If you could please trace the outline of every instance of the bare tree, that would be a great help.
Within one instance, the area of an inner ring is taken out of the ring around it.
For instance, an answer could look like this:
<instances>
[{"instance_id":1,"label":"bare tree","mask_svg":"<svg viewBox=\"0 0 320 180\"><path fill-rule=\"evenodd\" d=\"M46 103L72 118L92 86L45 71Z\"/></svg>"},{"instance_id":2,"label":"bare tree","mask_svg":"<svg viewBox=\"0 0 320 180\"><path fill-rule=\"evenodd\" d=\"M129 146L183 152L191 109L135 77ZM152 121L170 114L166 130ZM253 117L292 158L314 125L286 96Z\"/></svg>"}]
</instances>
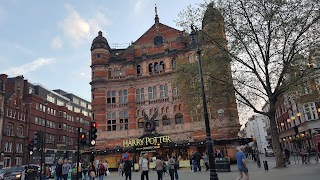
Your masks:
<instances>
[{"instance_id":1,"label":"bare tree","mask_svg":"<svg viewBox=\"0 0 320 180\"><path fill-rule=\"evenodd\" d=\"M223 97L224 92L231 91L235 93L238 102L249 107L256 113L262 114L266 116L270 119L270 123L272 142L275 153L276 163L276 167L281 167L285 166L280 144L276 120L276 109L275 105L279 97L284 93L296 88L297 85L302 85L307 76L311 76L315 72L308 69L307 64L311 64L305 60L308 55L311 48L315 47L319 47L319 36L320 0L225 0L223 1L217 1L214 8L210 3L207 8L217 9L221 12L224 21L222 25L225 32L227 41L223 41L223 37L216 34L216 28L209 28L199 31L199 41L203 50L204 65L204 73L207 78L206 87L209 98ZM197 103L197 99L199 99L199 88L197 84L197 64L184 63L180 63L177 75L177 81L184 84L183 88L190 107ZM177 24L186 28L197 19L193 16L203 14L196 8L189 6L187 10L183 11L178 15L182 18L177 20ZM222 71L227 71L228 67L223 69L227 64L231 64L232 77L231 81L223 75ZM211 19L217 19L217 11L211 11L215 13L206 13L202 23ZM270 107L268 111L264 112L260 110L257 102L261 102L268 103ZM213 52L209 49L213 46L219 49L219 52ZM206 10L204 6L200 6L200 9ZM188 15L192 20L188 22ZM210 18L205 16L215 16Z\"/></svg>"}]
</instances>

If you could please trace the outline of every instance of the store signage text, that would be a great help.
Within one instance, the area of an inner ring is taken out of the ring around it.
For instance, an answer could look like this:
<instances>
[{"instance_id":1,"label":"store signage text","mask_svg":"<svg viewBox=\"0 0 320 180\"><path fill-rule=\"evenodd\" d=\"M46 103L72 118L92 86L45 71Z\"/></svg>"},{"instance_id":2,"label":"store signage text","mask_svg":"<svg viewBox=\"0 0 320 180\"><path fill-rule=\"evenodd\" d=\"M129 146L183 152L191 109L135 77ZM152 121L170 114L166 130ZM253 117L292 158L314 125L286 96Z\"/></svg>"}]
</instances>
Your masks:
<instances>
[{"instance_id":1,"label":"store signage text","mask_svg":"<svg viewBox=\"0 0 320 180\"><path fill-rule=\"evenodd\" d=\"M145 137L141 139L136 139L124 140L123 142L123 146L124 148L132 146L143 146L158 145L163 143L167 143L172 142L169 136L160 136L158 137Z\"/></svg>"}]
</instances>

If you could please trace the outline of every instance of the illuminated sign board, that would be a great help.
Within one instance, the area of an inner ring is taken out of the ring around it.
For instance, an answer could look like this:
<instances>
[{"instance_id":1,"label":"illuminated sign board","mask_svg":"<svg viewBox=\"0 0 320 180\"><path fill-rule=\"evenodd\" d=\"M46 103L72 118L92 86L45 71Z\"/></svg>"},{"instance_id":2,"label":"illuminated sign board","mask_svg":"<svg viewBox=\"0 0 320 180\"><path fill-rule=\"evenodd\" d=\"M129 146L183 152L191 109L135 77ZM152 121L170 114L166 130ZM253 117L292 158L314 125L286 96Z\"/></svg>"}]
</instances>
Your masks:
<instances>
[{"instance_id":1,"label":"illuminated sign board","mask_svg":"<svg viewBox=\"0 0 320 180\"><path fill-rule=\"evenodd\" d=\"M123 142L123 146L124 148L132 146L152 146L159 145L163 143L167 143L172 142L172 141L169 136L161 136L157 137L145 137L141 139L136 139L124 140Z\"/></svg>"}]
</instances>

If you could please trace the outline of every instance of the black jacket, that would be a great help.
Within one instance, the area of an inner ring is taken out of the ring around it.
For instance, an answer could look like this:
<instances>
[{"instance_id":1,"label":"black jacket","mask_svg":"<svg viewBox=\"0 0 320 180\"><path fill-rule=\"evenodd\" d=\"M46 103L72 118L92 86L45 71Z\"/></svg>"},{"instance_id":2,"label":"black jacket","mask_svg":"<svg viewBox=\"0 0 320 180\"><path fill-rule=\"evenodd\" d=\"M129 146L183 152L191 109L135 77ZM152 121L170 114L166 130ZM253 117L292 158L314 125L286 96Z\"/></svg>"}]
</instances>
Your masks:
<instances>
[{"instance_id":1,"label":"black jacket","mask_svg":"<svg viewBox=\"0 0 320 180\"><path fill-rule=\"evenodd\" d=\"M62 176L62 164L57 164L56 167L56 171L55 169L56 172L57 177L58 176Z\"/></svg>"}]
</instances>

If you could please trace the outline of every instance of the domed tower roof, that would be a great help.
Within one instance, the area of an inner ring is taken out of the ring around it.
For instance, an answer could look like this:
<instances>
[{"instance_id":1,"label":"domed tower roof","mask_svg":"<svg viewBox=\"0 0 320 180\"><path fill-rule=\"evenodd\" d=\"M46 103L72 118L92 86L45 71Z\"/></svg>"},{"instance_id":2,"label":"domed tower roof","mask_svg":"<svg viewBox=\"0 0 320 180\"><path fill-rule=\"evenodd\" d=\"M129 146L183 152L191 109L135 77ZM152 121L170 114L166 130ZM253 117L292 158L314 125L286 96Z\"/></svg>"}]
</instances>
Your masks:
<instances>
[{"instance_id":1,"label":"domed tower roof","mask_svg":"<svg viewBox=\"0 0 320 180\"><path fill-rule=\"evenodd\" d=\"M212 3L210 3L209 5L208 3L207 9L204 15L202 22L202 28L206 25L210 23L211 22L219 23L224 22L224 19L222 15L218 9L214 8Z\"/></svg>"},{"instance_id":2,"label":"domed tower roof","mask_svg":"<svg viewBox=\"0 0 320 180\"><path fill-rule=\"evenodd\" d=\"M100 30L98 33L98 36L94 39L92 43L91 50L92 52L95 49L101 48L105 49L110 50L110 47L106 38L102 36L102 32Z\"/></svg>"}]
</instances>

